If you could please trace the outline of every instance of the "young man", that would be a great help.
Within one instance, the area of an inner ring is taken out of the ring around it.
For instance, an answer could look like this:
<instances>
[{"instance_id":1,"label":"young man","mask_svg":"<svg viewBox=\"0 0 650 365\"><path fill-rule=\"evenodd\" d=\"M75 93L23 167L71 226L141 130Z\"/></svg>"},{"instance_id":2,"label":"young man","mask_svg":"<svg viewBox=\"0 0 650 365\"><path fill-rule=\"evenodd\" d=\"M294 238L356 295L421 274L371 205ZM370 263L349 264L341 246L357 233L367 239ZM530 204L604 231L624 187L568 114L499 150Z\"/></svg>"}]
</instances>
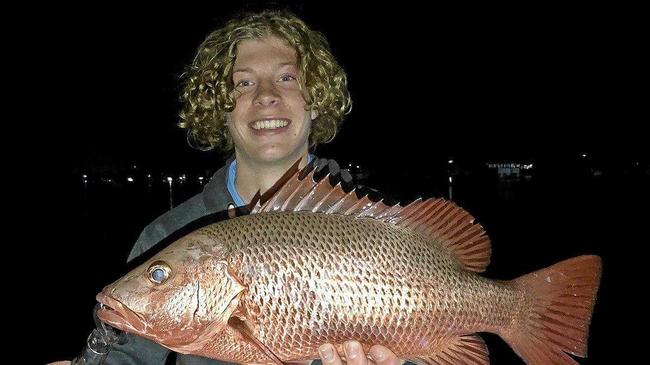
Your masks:
<instances>
[{"instance_id":1,"label":"young man","mask_svg":"<svg viewBox=\"0 0 650 365\"><path fill-rule=\"evenodd\" d=\"M182 97L185 104L180 114L182 120L180 126L188 130L188 142L208 148L218 148L228 152L234 150L234 156L212 178L202 192L158 218L144 229L129 255L129 260L134 259L183 226L202 216L247 204L258 191L265 192L299 159L302 168L314 158L309 152L310 147L333 139L344 116L352 108L345 74L331 54L325 38L321 34L310 29L300 19L286 12L268 11L231 20L222 28L211 33L200 46L194 61L184 76L185 81ZM170 351L159 345L128 333L126 343L114 345L107 356L105 364L164 364ZM345 358L348 364L361 365L372 363L355 340L344 343ZM377 364L393 365L401 362L388 348L376 345L369 352ZM327 365L341 365L341 356L330 343L320 347L321 360ZM215 360L178 354L176 364L219 364ZM337 170L336 163L330 163L330 170ZM323 165L323 161L315 161L316 165Z\"/></svg>"}]
</instances>

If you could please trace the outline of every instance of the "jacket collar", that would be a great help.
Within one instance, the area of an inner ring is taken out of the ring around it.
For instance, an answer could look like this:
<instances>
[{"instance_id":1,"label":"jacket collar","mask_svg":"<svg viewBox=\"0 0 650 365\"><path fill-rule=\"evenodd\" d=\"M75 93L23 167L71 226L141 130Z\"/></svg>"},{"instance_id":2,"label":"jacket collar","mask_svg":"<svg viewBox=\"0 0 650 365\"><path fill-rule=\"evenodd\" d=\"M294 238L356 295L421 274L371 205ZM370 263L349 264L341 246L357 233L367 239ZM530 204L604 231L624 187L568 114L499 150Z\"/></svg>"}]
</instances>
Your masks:
<instances>
[{"instance_id":1,"label":"jacket collar","mask_svg":"<svg viewBox=\"0 0 650 365\"><path fill-rule=\"evenodd\" d=\"M234 155L232 155L218 171L216 171L210 180L205 186L203 190L203 199L207 211L212 212L219 212L227 209L229 204L233 203L233 199L227 189L228 168L230 164L234 159Z\"/></svg>"}]
</instances>

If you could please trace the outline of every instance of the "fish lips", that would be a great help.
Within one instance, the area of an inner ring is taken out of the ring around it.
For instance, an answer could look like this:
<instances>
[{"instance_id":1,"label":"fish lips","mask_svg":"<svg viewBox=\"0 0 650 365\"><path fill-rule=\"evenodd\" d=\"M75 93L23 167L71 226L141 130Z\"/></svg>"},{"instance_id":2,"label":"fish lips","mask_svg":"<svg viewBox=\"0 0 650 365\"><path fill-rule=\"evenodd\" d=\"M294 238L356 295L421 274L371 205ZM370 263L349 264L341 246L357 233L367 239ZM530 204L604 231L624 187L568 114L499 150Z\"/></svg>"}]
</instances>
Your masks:
<instances>
[{"instance_id":1,"label":"fish lips","mask_svg":"<svg viewBox=\"0 0 650 365\"><path fill-rule=\"evenodd\" d=\"M96 300L101 304L100 308L97 312L97 315L100 320L118 329L128 332L139 334L145 334L147 327L144 320L139 315L128 308L119 301L101 291L96 297Z\"/></svg>"},{"instance_id":2,"label":"fish lips","mask_svg":"<svg viewBox=\"0 0 650 365\"><path fill-rule=\"evenodd\" d=\"M100 320L120 330L142 336L157 342L166 347L176 351L183 349L194 349L199 346L201 349L205 344L199 341L198 345L195 342L199 336L191 327L186 332L182 331L177 331L174 335L169 331L158 332L152 327L138 314L127 307L118 300L104 292L97 294L96 299L101 305L96 314Z\"/></svg>"}]
</instances>

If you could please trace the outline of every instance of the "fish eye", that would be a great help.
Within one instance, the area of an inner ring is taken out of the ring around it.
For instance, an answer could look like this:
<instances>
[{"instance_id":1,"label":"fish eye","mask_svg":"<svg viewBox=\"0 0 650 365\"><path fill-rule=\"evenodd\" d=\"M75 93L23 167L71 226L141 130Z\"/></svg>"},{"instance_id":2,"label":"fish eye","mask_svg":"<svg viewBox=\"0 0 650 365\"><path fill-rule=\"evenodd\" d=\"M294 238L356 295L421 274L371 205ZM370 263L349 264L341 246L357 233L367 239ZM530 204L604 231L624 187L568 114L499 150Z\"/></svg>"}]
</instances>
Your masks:
<instances>
[{"instance_id":1,"label":"fish eye","mask_svg":"<svg viewBox=\"0 0 650 365\"><path fill-rule=\"evenodd\" d=\"M171 269L168 264L162 261L157 261L152 263L147 272L148 274L148 278L152 283L157 284L161 284L168 279L171 272Z\"/></svg>"}]
</instances>

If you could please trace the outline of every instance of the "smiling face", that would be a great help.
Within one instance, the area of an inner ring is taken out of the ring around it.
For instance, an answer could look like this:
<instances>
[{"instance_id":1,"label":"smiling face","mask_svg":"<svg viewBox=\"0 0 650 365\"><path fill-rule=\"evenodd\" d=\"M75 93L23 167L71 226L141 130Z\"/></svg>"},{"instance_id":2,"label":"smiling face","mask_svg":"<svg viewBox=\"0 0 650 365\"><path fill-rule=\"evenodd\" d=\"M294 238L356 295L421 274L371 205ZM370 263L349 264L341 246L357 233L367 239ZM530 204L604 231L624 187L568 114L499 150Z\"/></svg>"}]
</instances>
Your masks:
<instances>
[{"instance_id":1,"label":"smiling face","mask_svg":"<svg viewBox=\"0 0 650 365\"><path fill-rule=\"evenodd\" d=\"M235 146L236 158L240 161L244 159L256 164L284 161L295 161L307 154L312 117L312 113L306 109L306 102L299 81L300 77L295 50L281 39L273 36L269 36L259 39L244 40L239 44L233 71L234 94L237 106L228 115L228 127Z\"/></svg>"}]
</instances>

